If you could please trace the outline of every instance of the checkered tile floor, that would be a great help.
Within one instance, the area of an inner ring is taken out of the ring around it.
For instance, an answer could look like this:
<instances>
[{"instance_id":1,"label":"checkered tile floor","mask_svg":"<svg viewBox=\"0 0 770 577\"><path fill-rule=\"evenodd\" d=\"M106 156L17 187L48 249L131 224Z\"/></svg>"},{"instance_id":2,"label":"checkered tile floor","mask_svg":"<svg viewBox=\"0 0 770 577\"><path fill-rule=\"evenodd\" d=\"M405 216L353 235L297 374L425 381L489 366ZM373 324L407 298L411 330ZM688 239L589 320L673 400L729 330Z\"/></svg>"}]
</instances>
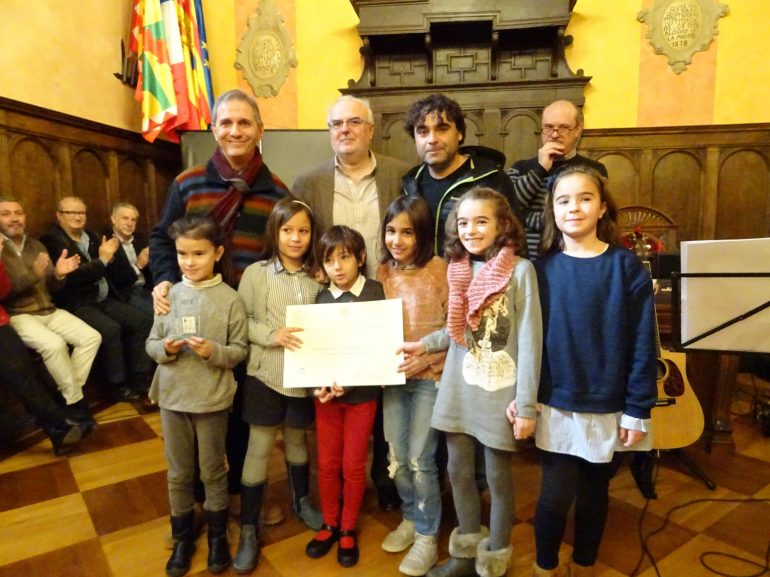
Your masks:
<instances>
[{"instance_id":1,"label":"checkered tile floor","mask_svg":"<svg viewBox=\"0 0 770 577\"><path fill-rule=\"evenodd\" d=\"M142 413L127 403L113 405L96 416L101 425L94 435L80 444L73 455L54 458L47 440L0 462L0 577L54 576L59 577L134 577L163 575L168 552L163 545L169 530L162 434L158 413ZM709 491L700 481L689 476L672 457L664 454L655 487L660 498L649 503L642 526L646 533L658 527L672 507L697 499L726 499L722 502L704 501L674 512L667 527L650 541L650 548L663 577L713 576L698 560L704 551L731 552L761 564L770 540L770 504L745 499L770 499L770 439L763 437L749 417L734 417L735 454L706 454L698 445L686 451L717 483L717 491ZM371 490L365 500L360 523L361 562L355 569L340 568L333 554L316 561L304 556L304 546L313 534L290 515L282 524L263 529L263 556L254 574L266 577L397 576L401 556L381 551L380 542L401 521L398 512L381 512ZM645 504L626 466L612 482L610 515L596 575L629 576L641 556L637 524ZM534 547L532 519L539 488L539 470L533 450L518 452L513 461L517 522L513 530L514 560L508 575L515 577L529 576ZM282 455L277 448L269 468L270 496L287 510L288 496ZM449 492L445 494L440 558L446 558L446 540L454 521ZM713 562L722 572L745 575L757 570L734 561L719 558ZM207 575L205 535L200 540L190 575ZM647 577L656 575L647 559L638 574ZM232 524L230 541L234 550L237 539L237 524ZM565 559L570 555L569 543L562 548ZM231 569L223 575L235 575Z\"/></svg>"}]
</instances>

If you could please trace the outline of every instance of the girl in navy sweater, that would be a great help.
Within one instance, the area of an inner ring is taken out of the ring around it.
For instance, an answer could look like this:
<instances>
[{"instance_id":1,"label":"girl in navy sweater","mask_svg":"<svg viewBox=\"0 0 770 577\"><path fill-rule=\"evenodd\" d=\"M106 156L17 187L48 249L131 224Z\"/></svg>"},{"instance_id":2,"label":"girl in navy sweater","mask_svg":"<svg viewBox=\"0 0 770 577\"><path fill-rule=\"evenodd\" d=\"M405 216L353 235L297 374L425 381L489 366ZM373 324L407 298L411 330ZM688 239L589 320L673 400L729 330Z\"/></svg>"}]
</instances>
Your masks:
<instances>
[{"instance_id":1,"label":"girl in navy sweater","mask_svg":"<svg viewBox=\"0 0 770 577\"><path fill-rule=\"evenodd\" d=\"M609 501L608 486L615 469L614 459L617 451L650 449L650 412L656 397L656 349L652 283L649 274L632 252L618 245L615 205L607 191L606 179L590 166L578 165L562 169L553 180L546 202L541 253L545 257L536 261L543 319L544 344L540 386L538 396L541 409L536 436L542 468L542 486L535 517L536 557L533 576L555 575L568 510L575 501L575 533L571 569L572 577L591 576L605 525Z\"/></svg>"}]
</instances>

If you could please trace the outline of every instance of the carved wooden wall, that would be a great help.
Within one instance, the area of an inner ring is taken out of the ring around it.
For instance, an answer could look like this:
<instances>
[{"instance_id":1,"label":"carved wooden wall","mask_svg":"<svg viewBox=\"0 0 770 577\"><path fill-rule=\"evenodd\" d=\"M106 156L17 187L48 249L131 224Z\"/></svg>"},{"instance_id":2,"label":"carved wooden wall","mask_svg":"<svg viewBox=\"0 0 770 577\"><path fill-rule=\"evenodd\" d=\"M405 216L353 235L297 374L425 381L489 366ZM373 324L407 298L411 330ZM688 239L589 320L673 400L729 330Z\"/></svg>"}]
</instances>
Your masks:
<instances>
[{"instance_id":1,"label":"carved wooden wall","mask_svg":"<svg viewBox=\"0 0 770 577\"><path fill-rule=\"evenodd\" d=\"M679 227L677 233L678 240L751 238L770 236L770 124L634 129L585 130L580 145L581 152L604 163L608 169L613 196L620 206L638 204L653 206L669 214Z\"/></svg>"},{"instance_id":2,"label":"carved wooden wall","mask_svg":"<svg viewBox=\"0 0 770 577\"><path fill-rule=\"evenodd\" d=\"M374 111L376 128L373 145L375 149L413 163L418 162L411 137L404 132L404 114L411 104L435 92L443 92L458 102L466 115L465 145L481 144L505 151L508 159L525 157L538 142L539 117L543 108L554 100L564 98L582 106L584 102L584 89L590 79L582 70L572 71L566 61L563 49L573 41L565 33L575 0L540 0L536 2L513 2L506 0L351 0L360 18L358 29L363 41L364 70L359 80L351 80L342 93L369 98Z\"/></svg>"},{"instance_id":3,"label":"carved wooden wall","mask_svg":"<svg viewBox=\"0 0 770 577\"><path fill-rule=\"evenodd\" d=\"M70 195L82 196L88 207L88 228L97 231L109 227L109 216L112 204L125 200L137 206L140 212L139 233L146 234L157 220L169 185L181 169L181 160L178 145L166 142L147 143L137 134L6 99L0 98L0 193L19 197L26 207L28 234L37 237L55 222L55 210L58 199Z\"/></svg>"},{"instance_id":4,"label":"carved wooden wall","mask_svg":"<svg viewBox=\"0 0 770 577\"><path fill-rule=\"evenodd\" d=\"M442 92L459 102L466 115L465 144L483 144L504 152L508 168L514 160L534 157L540 144L539 132L542 109L556 99L565 98L582 107L585 87L591 79L580 70L570 70L563 51L573 40L564 34L576 0L541 0L530 2L499 0L350 0L359 16L365 66L361 79L351 81L342 92L370 99L375 115L374 149L414 164L419 163L411 137L404 130L404 114L412 103L434 92ZM612 188L619 205L645 204L664 210L679 225L678 240L770 236L770 125L731 125L672 128L585 130L579 150L606 163Z\"/></svg>"}]
</instances>

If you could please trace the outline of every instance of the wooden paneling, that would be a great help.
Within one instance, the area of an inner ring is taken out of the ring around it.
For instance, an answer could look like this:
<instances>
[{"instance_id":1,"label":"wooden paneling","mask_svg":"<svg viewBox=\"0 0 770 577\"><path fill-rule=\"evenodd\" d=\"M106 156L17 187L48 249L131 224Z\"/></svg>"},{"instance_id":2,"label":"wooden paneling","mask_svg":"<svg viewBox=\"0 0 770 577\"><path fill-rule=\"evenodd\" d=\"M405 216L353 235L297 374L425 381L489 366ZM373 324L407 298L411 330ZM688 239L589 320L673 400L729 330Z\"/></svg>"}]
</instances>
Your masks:
<instances>
[{"instance_id":1,"label":"wooden paneling","mask_svg":"<svg viewBox=\"0 0 770 577\"><path fill-rule=\"evenodd\" d=\"M181 169L181 159L178 145L166 142L147 143L137 134L6 99L0 98L0 194L9 194L21 199L26 208L28 233L37 237L55 222L56 203L60 198L70 195L82 196L88 207L88 228L99 231L109 226L109 216L112 204L121 201L133 202L140 210L139 232L147 233L158 217L168 186Z\"/></svg>"},{"instance_id":2,"label":"wooden paneling","mask_svg":"<svg viewBox=\"0 0 770 577\"><path fill-rule=\"evenodd\" d=\"M600 160L607 166L613 193L620 206L635 204L651 205L669 214L679 227L678 240L746 238L770 236L770 124L585 130L580 145L581 153Z\"/></svg>"},{"instance_id":3,"label":"wooden paneling","mask_svg":"<svg viewBox=\"0 0 770 577\"><path fill-rule=\"evenodd\" d=\"M767 236L770 219L770 180L767 156L754 149L725 151L720 169L717 210L717 237L722 238L740 238L744 236Z\"/></svg>"},{"instance_id":4,"label":"wooden paneling","mask_svg":"<svg viewBox=\"0 0 770 577\"><path fill-rule=\"evenodd\" d=\"M110 227L109 215L112 205L120 201L130 201L140 209L138 233L147 234L156 221L169 185L181 168L181 157L178 145L166 142L146 143L140 135L10 100L0 98L0 194L18 197L24 205L27 215L27 233L37 238L55 222L55 211L58 200L71 194L83 197L88 209L87 228L99 233ZM0 419L5 413L23 419L24 410L6 391L0 390ZM38 435L29 421L21 421L18 437Z\"/></svg>"}]
</instances>

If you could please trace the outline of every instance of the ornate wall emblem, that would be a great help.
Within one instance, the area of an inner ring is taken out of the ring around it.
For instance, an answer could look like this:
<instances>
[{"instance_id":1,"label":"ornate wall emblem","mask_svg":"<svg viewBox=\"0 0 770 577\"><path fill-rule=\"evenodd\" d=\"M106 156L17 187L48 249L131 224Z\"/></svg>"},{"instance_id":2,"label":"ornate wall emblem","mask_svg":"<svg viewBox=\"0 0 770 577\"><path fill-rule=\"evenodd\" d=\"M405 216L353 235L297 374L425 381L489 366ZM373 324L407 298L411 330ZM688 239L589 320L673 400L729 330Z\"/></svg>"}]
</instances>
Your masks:
<instances>
[{"instance_id":1,"label":"ornate wall emblem","mask_svg":"<svg viewBox=\"0 0 770 577\"><path fill-rule=\"evenodd\" d=\"M238 45L235 67L241 71L256 95L260 97L275 97L284 83L291 67L297 67L295 47L284 25L285 18L278 10L272 0L262 0L254 14L249 17L247 30Z\"/></svg>"},{"instance_id":2,"label":"ornate wall emblem","mask_svg":"<svg viewBox=\"0 0 770 577\"><path fill-rule=\"evenodd\" d=\"M637 20L648 25L648 31L646 35L657 54L665 54L668 58L668 64L677 75L683 72L692 60L692 55L698 51L705 51L718 33L718 19L728 14L729 8L726 4L720 4L713 0L655 0L650 10L641 10L637 15Z\"/></svg>"}]
</instances>

